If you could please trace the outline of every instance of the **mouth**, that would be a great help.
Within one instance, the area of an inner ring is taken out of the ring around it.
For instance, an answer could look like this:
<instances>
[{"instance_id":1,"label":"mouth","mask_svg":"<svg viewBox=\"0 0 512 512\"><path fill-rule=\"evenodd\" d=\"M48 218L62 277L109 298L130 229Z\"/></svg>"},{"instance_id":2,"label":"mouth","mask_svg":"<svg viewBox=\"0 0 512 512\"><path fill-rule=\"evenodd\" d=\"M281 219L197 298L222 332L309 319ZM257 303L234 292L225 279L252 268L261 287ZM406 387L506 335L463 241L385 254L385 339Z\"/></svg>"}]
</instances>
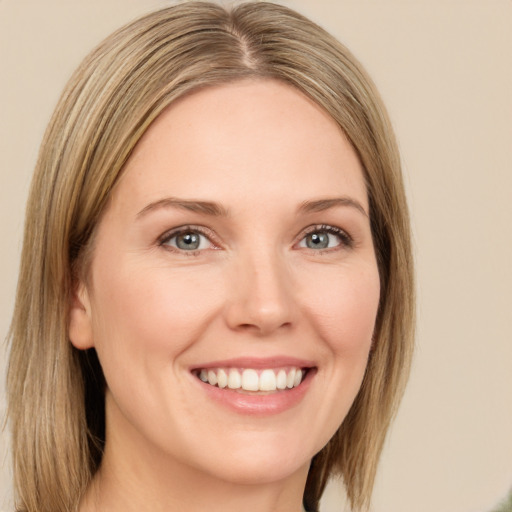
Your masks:
<instances>
[{"instance_id":1,"label":"mouth","mask_svg":"<svg viewBox=\"0 0 512 512\"><path fill-rule=\"evenodd\" d=\"M314 361L300 359L293 357L277 355L273 357L246 357L234 358L201 364L190 368L191 375L198 385L198 389L202 390L206 395L210 404L218 404L240 415L249 415L261 417L265 417L286 412L295 408L302 402L311 387L318 369Z\"/></svg>"},{"instance_id":2,"label":"mouth","mask_svg":"<svg viewBox=\"0 0 512 512\"><path fill-rule=\"evenodd\" d=\"M285 392L293 389L299 387L312 368L295 366L287 366L275 368L237 368L231 367L197 368L192 371L193 375L204 383L217 388L230 390L245 394L258 394L256 395L279 393Z\"/></svg>"}]
</instances>

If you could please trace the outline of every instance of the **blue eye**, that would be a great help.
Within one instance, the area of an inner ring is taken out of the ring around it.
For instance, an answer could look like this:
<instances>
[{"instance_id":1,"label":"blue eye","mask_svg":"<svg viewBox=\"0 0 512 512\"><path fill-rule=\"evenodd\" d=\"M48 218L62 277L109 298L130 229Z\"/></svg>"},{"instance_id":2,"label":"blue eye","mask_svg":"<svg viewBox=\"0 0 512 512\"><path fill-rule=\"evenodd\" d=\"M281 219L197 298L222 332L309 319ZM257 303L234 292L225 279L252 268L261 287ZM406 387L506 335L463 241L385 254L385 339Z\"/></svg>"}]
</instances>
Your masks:
<instances>
[{"instance_id":1,"label":"blue eye","mask_svg":"<svg viewBox=\"0 0 512 512\"><path fill-rule=\"evenodd\" d=\"M209 238L196 229L187 228L181 230L169 233L160 241L161 245L171 247L183 251L196 251L211 248L213 245Z\"/></svg>"},{"instance_id":2,"label":"blue eye","mask_svg":"<svg viewBox=\"0 0 512 512\"><path fill-rule=\"evenodd\" d=\"M349 235L342 230L333 226L316 226L309 231L299 243L298 246L310 249L317 250L329 249L344 246L350 246L352 241Z\"/></svg>"}]
</instances>

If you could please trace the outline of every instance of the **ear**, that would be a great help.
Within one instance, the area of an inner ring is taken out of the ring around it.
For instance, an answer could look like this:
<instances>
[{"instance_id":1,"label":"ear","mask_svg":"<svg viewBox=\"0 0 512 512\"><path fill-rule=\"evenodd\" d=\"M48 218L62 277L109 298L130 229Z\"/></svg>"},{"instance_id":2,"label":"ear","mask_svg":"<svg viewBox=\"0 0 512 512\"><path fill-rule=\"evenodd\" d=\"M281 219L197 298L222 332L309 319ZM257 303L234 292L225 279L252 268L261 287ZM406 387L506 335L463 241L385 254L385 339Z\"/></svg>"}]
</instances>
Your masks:
<instances>
[{"instance_id":1,"label":"ear","mask_svg":"<svg viewBox=\"0 0 512 512\"><path fill-rule=\"evenodd\" d=\"M80 350L85 350L93 347L92 323L90 302L87 288L83 282L79 281L70 299L69 325L68 334L70 340L74 347Z\"/></svg>"}]
</instances>

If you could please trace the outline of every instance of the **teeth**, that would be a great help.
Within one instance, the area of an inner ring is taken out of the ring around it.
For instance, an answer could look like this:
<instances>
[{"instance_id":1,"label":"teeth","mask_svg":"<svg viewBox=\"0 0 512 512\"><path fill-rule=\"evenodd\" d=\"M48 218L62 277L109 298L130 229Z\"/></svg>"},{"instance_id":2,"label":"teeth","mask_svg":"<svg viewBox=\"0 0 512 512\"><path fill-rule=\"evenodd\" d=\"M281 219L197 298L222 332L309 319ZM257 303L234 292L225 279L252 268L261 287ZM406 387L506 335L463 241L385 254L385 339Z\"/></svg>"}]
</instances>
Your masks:
<instances>
[{"instance_id":1,"label":"teeth","mask_svg":"<svg viewBox=\"0 0 512 512\"><path fill-rule=\"evenodd\" d=\"M225 388L228 384L228 377L226 373L223 369L221 369L217 372L217 376L218 386L221 388Z\"/></svg>"},{"instance_id":2,"label":"teeth","mask_svg":"<svg viewBox=\"0 0 512 512\"><path fill-rule=\"evenodd\" d=\"M271 391L276 390L277 385L276 380L276 376L273 370L268 369L263 371L260 376L259 381L259 391Z\"/></svg>"},{"instance_id":3,"label":"teeth","mask_svg":"<svg viewBox=\"0 0 512 512\"><path fill-rule=\"evenodd\" d=\"M237 389L241 388L242 384L242 379L240 373L237 371L239 370L231 369L229 373L228 383L228 387L231 389Z\"/></svg>"},{"instance_id":4,"label":"teeth","mask_svg":"<svg viewBox=\"0 0 512 512\"><path fill-rule=\"evenodd\" d=\"M287 381L287 376L285 371L284 370L280 370L277 375L276 384L276 388L281 390L286 389Z\"/></svg>"},{"instance_id":5,"label":"teeth","mask_svg":"<svg viewBox=\"0 0 512 512\"><path fill-rule=\"evenodd\" d=\"M257 372L255 370L247 369L242 372L242 389L249 391L259 391L259 380Z\"/></svg>"},{"instance_id":6,"label":"teeth","mask_svg":"<svg viewBox=\"0 0 512 512\"><path fill-rule=\"evenodd\" d=\"M212 385L216 385L218 381L217 376L215 371L211 370L209 370L208 373L208 383Z\"/></svg>"},{"instance_id":7,"label":"teeth","mask_svg":"<svg viewBox=\"0 0 512 512\"><path fill-rule=\"evenodd\" d=\"M287 388L293 388L294 384L296 370L294 369L292 369L288 374L286 384Z\"/></svg>"},{"instance_id":8,"label":"teeth","mask_svg":"<svg viewBox=\"0 0 512 512\"><path fill-rule=\"evenodd\" d=\"M241 370L233 368L229 369L219 368L213 369L201 369L197 374L200 380L211 385L235 390L240 389L253 392L262 391L270 392L272 391L290 389L299 386L302 381L303 375L302 369L298 368L265 369L261 370L251 369L245 369Z\"/></svg>"}]
</instances>

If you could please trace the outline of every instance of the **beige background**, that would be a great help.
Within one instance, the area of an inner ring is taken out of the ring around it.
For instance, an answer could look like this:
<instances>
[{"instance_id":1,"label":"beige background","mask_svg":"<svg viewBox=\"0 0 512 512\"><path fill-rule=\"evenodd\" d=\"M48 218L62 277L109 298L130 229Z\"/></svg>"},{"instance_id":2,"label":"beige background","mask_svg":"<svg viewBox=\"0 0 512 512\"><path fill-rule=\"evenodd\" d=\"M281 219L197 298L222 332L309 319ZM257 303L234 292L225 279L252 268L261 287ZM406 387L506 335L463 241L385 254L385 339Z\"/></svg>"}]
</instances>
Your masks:
<instances>
[{"instance_id":1,"label":"beige background","mask_svg":"<svg viewBox=\"0 0 512 512\"><path fill-rule=\"evenodd\" d=\"M419 315L417 350L410 386L385 450L376 487L374 512L483 512L489 510L512 487L512 323L511 319L512 263L512 0L291 0L286 2L319 22L345 42L368 68L386 101L400 141L413 217L418 269ZM160 0L0 0L0 338L5 337L13 305L24 209L29 181L43 131L63 84L87 51L100 39L122 23L153 8L171 3ZM0 510L11 510L6 433L0 439ZM323 512L343 511L343 498L331 487L324 501ZM1 382L0 415L6 409ZM0 356L2 368L6 359L3 351Z\"/></svg>"}]
</instances>

